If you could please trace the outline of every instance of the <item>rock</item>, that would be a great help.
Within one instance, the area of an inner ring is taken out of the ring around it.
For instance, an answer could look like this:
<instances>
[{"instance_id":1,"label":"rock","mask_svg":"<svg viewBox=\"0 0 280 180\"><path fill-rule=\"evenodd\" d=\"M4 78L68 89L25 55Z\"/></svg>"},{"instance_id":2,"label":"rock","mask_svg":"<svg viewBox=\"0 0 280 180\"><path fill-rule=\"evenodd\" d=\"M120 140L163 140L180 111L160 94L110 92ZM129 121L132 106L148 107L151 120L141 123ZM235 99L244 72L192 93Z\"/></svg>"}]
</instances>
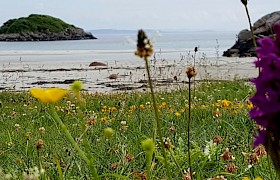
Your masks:
<instances>
[{"instance_id":1,"label":"rock","mask_svg":"<svg viewBox=\"0 0 280 180\"><path fill-rule=\"evenodd\" d=\"M118 74L111 74L111 76L110 74L108 78L111 79L117 79L118 78Z\"/></svg>"},{"instance_id":2,"label":"rock","mask_svg":"<svg viewBox=\"0 0 280 180\"><path fill-rule=\"evenodd\" d=\"M104 63L98 62L93 62L91 63L90 63L89 67L94 66L108 66Z\"/></svg>"},{"instance_id":3,"label":"rock","mask_svg":"<svg viewBox=\"0 0 280 180\"><path fill-rule=\"evenodd\" d=\"M15 19L9 20L3 24L0 28L0 41L46 41L67 40L71 40L92 39L98 39L90 33L86 32L82 29L66 23L61 20L60 19L45 15L32 14L31 16Z\"/></svg>"},{"instance_id":4,"label":"rock","mask_svg":"<svg viewBox=\"0 0 280 180\"><path fill-rule=\"evenodd\" d=\"M238 35L238 40L241 42L246 41L250 39L251 39L251 32L249 30L245 29L245 30L240 31Z\"/></svg>"},{"instance_id":5,"label":"rock","mask_svg":"<svg viewBox=\"0 0 280 180\"><path fill-rule=\"evenodd\" d=\"M249 30L245 29L240 31L237 37L238 37L237 41L235 43L231 48L226 51L224 51L223 56L232 57L248 57L257 56L251 35L251 33ZM280 24L280 11L278 11L266 15L261 18L254 23L253 25L254 37L255 37L257 41L258 39L267 36L273 37L275 34L273 30L273 26L276 24Z\"/></svg>"},{"instance_id":6,"label":"rock","mask_svg":"<svg viewBox=\"0 0 280 180\"><path fill-rule=\"evenodd\" d=\"M275 24L279 24L280 22L280 11L278 11L266 15L261 18L254 23L253 28L254 34L258 36L259 35L271 35L272 33L273 25Z\"/></svg>"}]
</instances>

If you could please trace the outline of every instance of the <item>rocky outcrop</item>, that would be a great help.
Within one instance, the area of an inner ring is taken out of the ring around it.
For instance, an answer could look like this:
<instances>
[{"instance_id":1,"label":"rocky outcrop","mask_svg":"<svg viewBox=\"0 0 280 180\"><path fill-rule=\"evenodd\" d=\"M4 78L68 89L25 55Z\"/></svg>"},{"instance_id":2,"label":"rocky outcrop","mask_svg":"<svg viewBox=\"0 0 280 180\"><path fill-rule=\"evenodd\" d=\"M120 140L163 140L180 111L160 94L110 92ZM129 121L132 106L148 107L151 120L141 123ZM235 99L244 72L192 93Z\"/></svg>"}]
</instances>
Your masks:
<instances>
[{"instance_id":1,"label":"rocky outcrop","mask_svg":"<svg viewBox=\"0 0 280 180\"><path fill-rule=\"evenodd\" d=\"M24 32L16 33L0 34L0 41L47 41L66 40L75 40L92 39L96 39L96 37L95 37L90 33L85 32L83 29L79 28L68 28L64 30L66 31L58 32L51 32L47 31L43 32Z\"/></svg>"},{"instance_id":2,"label":"rocky outcrop","mask_svg":"<svg viewBox=\"0 0 280 180\"><path fill-rule=\"evenodd\" d=\"M11 19L4 23L0 28L0 41L44 41L67 40L71 40L92 39L96 39L91 33L87 33L82 29L66 23L60 19L52 17L53 16L34 14L32 14L27 17L24 17L15 19Z\"/></svg>"},{"instance_id":3,"label":"rocky outcrop","mask_svg":"<svg viewBox=\"0 0 280 180\"><path fill-rule=\"evenodd\" d=\"M89 67L96 66L108 66L104 63L100 62L93 62L89 64Z\"/></svg>"},{"instance_id":4,"label":"rocky outcrop","mask_svg":"<svg viewBox=\"0 0 280 180\"><path fill-rule=\"evenodd\" d=\"M256 56L256 53L252 38L251 37L251 32L246 29L239 32L238 37L236 42L231 48L226 51L224 51L223 56L232 57L245 57ZM258 40L260 38L267 36L273 37L275 34L273 30L273 26L276 24L280 24L280 11L278 11L266 15L261 18L254 23L253 26L254 37Z\"/></svg>"}]
</instances>

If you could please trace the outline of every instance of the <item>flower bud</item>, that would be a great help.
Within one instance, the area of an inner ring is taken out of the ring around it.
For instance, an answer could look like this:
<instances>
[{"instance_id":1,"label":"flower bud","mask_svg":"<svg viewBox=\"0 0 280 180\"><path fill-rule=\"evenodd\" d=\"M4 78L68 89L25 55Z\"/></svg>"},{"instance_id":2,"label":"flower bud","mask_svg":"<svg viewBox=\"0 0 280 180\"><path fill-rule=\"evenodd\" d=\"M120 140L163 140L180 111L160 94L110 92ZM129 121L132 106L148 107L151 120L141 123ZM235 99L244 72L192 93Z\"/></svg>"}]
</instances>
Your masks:
<instances>
[{"instance_id":1,"label":"flower bud","mask_svg":"<svg viewBox=\"0 0 280 180\"><path fill-rule=\"evenodd\" d=\"M109 138L113 136L114 132L115 131L111 128L105 128L103 132L103 133L106 138Z\"/></svg>"},{"instance_id":2,"label":"flower bud","mask_svg":"<svg viewBox=\"0 0 280 180\"><path fill-rule=\"evenodd\" d=\"M147 139L141 142L141 143L143 150L147 152L151 152L155 151L155 144L153 140L149 138L150 139Z\"/></svg>"},{"instance_id":3,"label":"flower bud","mask_svg":"<svg viewBox=\"0 0 280 180\"><path fill-rule=\"evenodd\" d=\"M81 91L83 89L83 85L81 81L74 81L72 85L71 86L71 90L75 92Z\"/></svg>"},{"instance_id":4,"label":"flower bud","mask_svg":"<svg viewBox=\"0 0 280 180\"><path fill-rule=\"evenodd\" d=\"M188 78L191 79L193 77L195 77L197 73L194 67L187 67L186 73Z\"/></svg>"}]
</instances>

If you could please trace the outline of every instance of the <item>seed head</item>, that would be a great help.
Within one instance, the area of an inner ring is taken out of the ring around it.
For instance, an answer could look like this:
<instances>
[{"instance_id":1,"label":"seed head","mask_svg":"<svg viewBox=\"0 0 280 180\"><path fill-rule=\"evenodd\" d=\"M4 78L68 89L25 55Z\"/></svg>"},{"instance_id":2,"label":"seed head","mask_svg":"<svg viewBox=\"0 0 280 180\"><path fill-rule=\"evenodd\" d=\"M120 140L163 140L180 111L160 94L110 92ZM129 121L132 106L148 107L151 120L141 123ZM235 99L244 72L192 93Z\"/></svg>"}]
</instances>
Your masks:
<instances>
[{"instance_id":1,"label":"seed head","mask_svg":"<svg viewBox=\"0 0 280 180\"><path fill-rule=\"evenodd\" d=\"M36 144L36 149L39 150L43 147L43 143L44 144L42 139L38 139L37 143Z\"/></svg>"},{"instance_id":2,"label":"seed head","mask_svg":"<svg viewBox=\"0 0 280 180\"><path fill-rule=\"evenodd\" d=\"M239 168L232 162L229 162L226 166L225 168L227 172L232 173L237 172L235 171Z\"/></svg>"},{"instance_id":3,"label":"seed head","mask_svg":"<svg viewBox=\"0 0 280 180\"><path fill-rule=\"evenodd\" d=\"M229 150L228 147L225 152L221 155L222 160L226 161L229 160L233 160L234 158L232 154Z\"/></svg>"},{"instance_id":4,"label":"seed head","mask_svg":"<svg viewBox=\"0 0 280 180\"><path fill-rule=\"evenodd\" d=\"M214 136L212 140L213 140L213 142L218 144L222 142L222 138L220 136L216 135L217 136Z\"/></svg>"},{"instance_id":5,"label":"seed head","mask_svg":"<svg viewBox=\"0 0 280 180\"><path fill-rule=\"evenodd\" d=\"M152 55L153 53L153 46L147 36L143 30L139 30L138 33L137 48L137 52L136 50L135 55L139 56L141 58L146 58Z\"/></svg>"},{"instance_id":6,"label":"seed head","mask_svg":"<svg viewBox=\"0 0 280 180\"><path fill-rule=\"evenodd\" d=\"M187 67L186 73L188 78L191 79L193 77L195 77L197 73L194 67Z\"/></svg>"},{"instance_id":7,"label":"seed head","mask_svg":"<svg viewBox=\"0 0 280 180\"><path fill-rule=\"evenodd\" d=\"M258 146L254 148L254 153L258 154L257 155L257 156L262 157L266 155L267 155L267 153L265 147L261 144L259 145Z\"/></svg>"},{"instance_id":8,"label":"seed head","mask_svg":"<svg viewBox=\"0 0 280 180\"><path fill-rule=\"evenodd\" d=\"M247 6L247 0L242 0L240 1L244 4L243 5Z\"/></svg>"}]
</instances>

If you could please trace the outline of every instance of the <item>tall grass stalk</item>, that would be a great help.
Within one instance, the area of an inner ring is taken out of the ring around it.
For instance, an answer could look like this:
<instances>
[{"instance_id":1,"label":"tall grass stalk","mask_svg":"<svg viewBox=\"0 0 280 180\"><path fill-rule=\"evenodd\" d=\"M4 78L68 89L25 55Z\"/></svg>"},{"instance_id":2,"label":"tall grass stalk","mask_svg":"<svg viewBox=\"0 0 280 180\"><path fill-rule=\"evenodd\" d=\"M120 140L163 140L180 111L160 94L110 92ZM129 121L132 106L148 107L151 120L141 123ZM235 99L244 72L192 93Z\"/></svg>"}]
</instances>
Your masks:
<instances>
[{"instance_id":1,"label":"tall grass stalk","mask_svg":"<svg viewBox=\"0 0 280 180\"><path fill-rule=\"evenodd\" d=\"M251 21L251 20L247 4L248 4L247 1L248 0L241 0L242 4L244 5L245 9L249 24L251 36L253 42L254 48L255 46L255 52L257 48L256 38L255 40L255 38L253 28ZM260 75L260 66L258 69Z\"/></svg>"},{"instance_id":2,"label":"tall grass stalk","mask_svg":"<svg viewBox=\"0 0 280 180\"><path fill-rule=\"evenodd\" d=\"M63 132L74 148L78 153L81 158L86 162L90 169L94 178L95 179L99 179L96 168L94 166L93 160L88 158L83 150L79 147L77 143L73 138L70 133L67 129L65 124L62 121L56 112L53 105L50 105L51 113L51 114L54 119L59 125L61 128Z\"/></svg>"},{"instance_id":3,"label":"tall grass stalk","mask_svg":"<svg viewBox=\"0 0 280 180\"><path fill-rule=\"evenodd\" d=\"M172 179L169 165L167 161L167 157L164 145L163 136L161 131L162 127L162 126L161 122L159 118L158 109L156 103L155 94L153 89L152 80L151 78L149 65L147 57L144 57L146 71L147 71L149 87L150 87L151 93L152 102L154 110L156 123L157 127L153 127L155 128L158 135L159 135L160 141L160 145L161 149L164 159L165 166L167 173L168 179ZM156 134L154 134L154 139L156 139Z\"/></svg>"},{"instance_id":4,"label":"tall grass stalk","mask_svg":"<svg viewBox=\"0 0 280 180\"><path fill-rule=\"evenodd\" d=\"M191 178L192 176L192 172L191 159L190 144L190 131L191 115L191 78L187 78L189 79L188 86L188 122L187 137L188 153L188 157L190 172Z\"/></svg>"}]
</instances>

